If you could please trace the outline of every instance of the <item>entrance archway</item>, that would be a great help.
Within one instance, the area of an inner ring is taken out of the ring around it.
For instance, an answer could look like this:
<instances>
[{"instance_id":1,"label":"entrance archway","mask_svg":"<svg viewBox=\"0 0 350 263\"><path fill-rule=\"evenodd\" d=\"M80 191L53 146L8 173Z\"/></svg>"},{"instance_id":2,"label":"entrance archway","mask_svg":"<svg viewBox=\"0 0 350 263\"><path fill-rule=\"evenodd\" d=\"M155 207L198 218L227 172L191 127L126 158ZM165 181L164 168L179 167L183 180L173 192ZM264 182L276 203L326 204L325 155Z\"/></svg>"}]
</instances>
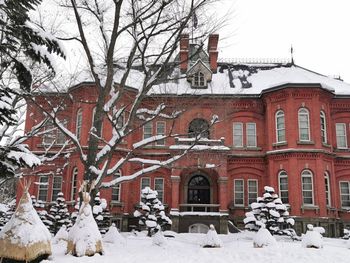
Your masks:
<instances>
[{"instance_id":1,"label":"entrance archway","mask_svg":"<svg viewBox=\"0 0 350 263\"><path fill-rule=\"evenodd\" d=\"M187 232L192 233L202 233L206 234L209 230L209 227L207 225L199 223L195 223L197 224L194 224L190 226L189 227L189 231Z\"/></svg>"},{"instance_id":2,"label":"entrance archway","mask_svg":"<svg viewBox=\"0 0 350 263\"><path fill-rule=\"evenodd\" d=\"M210 202L210 184L207 178L201 175L195 175L189 180L188 187L187 202L190 204L209 204Z\"/></svg>"}]
</instances>

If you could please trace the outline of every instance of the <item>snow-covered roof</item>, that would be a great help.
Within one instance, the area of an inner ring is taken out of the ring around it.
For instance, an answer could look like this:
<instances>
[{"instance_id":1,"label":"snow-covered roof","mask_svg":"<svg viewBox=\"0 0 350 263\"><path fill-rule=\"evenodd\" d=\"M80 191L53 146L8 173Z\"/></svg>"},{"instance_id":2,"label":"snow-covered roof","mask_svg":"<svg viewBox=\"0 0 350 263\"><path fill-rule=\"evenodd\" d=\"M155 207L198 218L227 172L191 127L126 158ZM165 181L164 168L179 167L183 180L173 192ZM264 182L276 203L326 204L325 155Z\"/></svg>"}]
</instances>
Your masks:
<instances>
[{"instance_id":1,"label":"snow-covered roof","mask_svg":"<svg viewBox=\"0 0 350 263\"><path fill-rule=\"evenodd\" d=\"M338 95L350 95L350 84L344 82L340 80L325 76L296 65L288 64L224 64L219 65L218 72L212 75L212 81L208 83L207 89L192 89L191 84L185 78L181 78L176 82L168 83L164 83L154 86L152 90L152 94L162 94L185 95L187 94L202 95L259 95L274 88L292 84L299 84L307 87L312 84L321 86L323 88Z\"/></svg>"}]
</instances>

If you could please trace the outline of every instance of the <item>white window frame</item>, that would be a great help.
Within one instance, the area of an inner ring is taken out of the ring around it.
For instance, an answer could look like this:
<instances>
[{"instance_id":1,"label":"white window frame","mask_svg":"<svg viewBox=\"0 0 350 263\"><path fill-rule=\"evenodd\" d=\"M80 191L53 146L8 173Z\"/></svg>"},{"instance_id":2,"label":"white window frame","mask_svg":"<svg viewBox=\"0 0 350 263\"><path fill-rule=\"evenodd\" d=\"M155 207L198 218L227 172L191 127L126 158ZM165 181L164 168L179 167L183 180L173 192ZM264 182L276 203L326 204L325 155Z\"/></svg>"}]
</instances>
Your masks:
<instances>
[{"instance_id":1,"label":"white window frame","mask_svg":"<svg viewBox=\"0 0 350 263\"><path fill-rule=\"evenodd\" d=\"M254 179L248 179L247 185L248 197L247 195L248 200L247 200L248 205L249 205L254 202L257 202L258 194L258 180ZM256 189L256 191L250 191L250 183L253 182L257 185L255 185ZM254 194L255 197L253 198L249 195L253 194L252 195Z\"/></svg>"},{"instance_id":2,"label":"white window frame","mask_svg":"<svg viewBox=\"0 0 350 263\"><path fill-rule=\"evenodd\" d=\"M341 208L345 208L348 209L350 208L350 182L348 181L339 181L339 188L340 198ZM347 201L349 204L349 206L347 206L343 205L343 201L342 197L345 196L347 196L347 198L349 201ZM342 185L343 184L347 184L347 193L343 193L342 190L341 184Z\"/></svg>"},{"instance_id":3,"label":"white window frame","mask_svg":"<svg viewBox=\"0 0 350 263\"><path fill-rule=\"evenodd\" d=\"M257 140L256 127L256 123L252 122L248 122L247 124L246 122L246 143L247 147L257 147ZM252 130L248 127L251 126L254 128ZM253 131L253 134L250 134L251 131ZM252 143L251 145L251 141L252 139Z\"/></svg>"},{"instance_id":4,"label":"white window frame","mask_svg":"<svg viewBox=\"0 0 350 263\"><path fill-rule=\"evenodd\" d=\"M51 199L53 201L55 201L57 199L58 193L62 192L62 187L63 177L61 176L53 176L52 184ZM56 180L59 180L59 187L57 187L55 186L56 182ZM54 193L57 192L57 194Z\"/></svg>"},{"instance_id":5,"label":"white window frame","mask_svg":"<svg viewBox=\"0 0 350 263\"><path fill-rule=\"evenodd\" d=\"M286 142L286 138L285 121L285 115L283 110L278 110L275 115L276 134L276 141L277 143ZM279 119L283 119L283 127L278 128L279 120ZM282 139L283 138L285 139Z\"/></svg>"},{"instance_id":6,"label":"white window frame","mask_svg":"<svg viewBox=\"0 0 350 263\"><path fill-rule=\"evenodd\" d=\"M117 184L113 186L112 185L111 196L111 201L116 202L120 202L121 200L121 184ZM122 176L122 174L120 170L119 170L115 173L114 178L114 179L118 178ZM113 198L116 196L118 198Z\"/></svg>"},{"instance_id":7,"label":"white window frame","mask_svg":"<svg viewBox=\"0 0 350 263\"><path fill-rule=\"evenodd\" d=\"M79 109L78 110L76 114L76 136L79 141L81 139L82 127L82 119L83 121L82 116L83 118L82 114L82 110L81 108Z\"/></svg>"},{"instance_id":8,"label":"white window frame","mask_svg":"<svg viewBox=\"0 0 350 263\"><path fill-rule=\"evenodd\" d=\"M234 122L233 125L233 146L236 147L243 147L243 123L241 122ZM238 134L234 131L236 131L235 126L240 126L240 130L239 128L240 134ZM240 144L237 144L236 141L238 141L234 138L239 137L240 139Z\"/></svg>"},{"instance_id":9,"label":"white window frame","mask_svg":"<svg viewBox=\"0 0 350 263\"><path fill-rule=\"evenodd\" d=\"M143 127L143 139L145 139L149 138L153 136L153 124L152 122L148 122L144 124ZM150 131L150 132L146 130L149 129Z\"/></svg>"},{"instance_id":10,"label":"white window frame","mask_svg":"<svg viewBox=\"0 0 350 263\"><path fill-rule=\"evenodd\" d=\"M47 176L40 176L39 180L38 193L37 200L41 200L42 201L47 202L48 198L49 182L49 177ZM42 191L46 192L46 196L45 200L42 200L40 197ZM43 182L43 179L46 179L46 182Z\"/></svg>"},{"instance_id":11,"label":"white window frame","mask_svg":"<svg viewBox=\"0 0 350 263\"><path fill-rule=\"evenodd\" d=\"M163 204L164 202L164 178L160 177L156 177L155 179L154 177L154 190L157 191L158 195L157 197ZM157 189L157 187L155 186L160 185L155 182L158 180L162 181L161 185L162 187L162 189Z\"/></svg>"},{"instance_id":12,"label":"white window frame","mask_svg":"<svg viewBox=\"0 0 350 263\"><path fill-rule=\"evenodd\" d=\"M72 178L71 182L72 186L71 191L71 200L74 201L76 197L77 189L77 185L78 179L77 181L78 172L78 168L76 167L74 167L72 171Z\"/></svg>"},{"instance_id":13,"label":"white window frame","mask_svg":"<svg viewBox=\"0 0 350 263\"><path fill-rule=\"evenodd\" d=\"M340 149L346 149L348 148L347 139L346 123L336 123L336 136L337 148ZM339 132L338 127L342 127L343 129L342 134L340 134L339 135L338 130ZM340 138L344 138L345 145L341 145L340 140Z\"/></svg>"},{"instance_id":14,"label":"white window frame","mask_svg":"<svg viewBox=\"0 0 350 263\"><path fill-rule=\"evenodd\" d=\"M303 170L301 174L302 192L302 202L304 206L313 206L314 204L314 192L313 177L313 173L309 170ZM311 180L311 190L309 189L304 190L304 185L303 178L310 178ZM312 202L310 203L305 203L305 198L310 198L309 196L305 196L306 191L307 192L311 192L311 196Z\"/></svg>"},{"instance_id":15,"label":"white window frame","mask_svg":"<svg viewBox=\"0 0 350 263\"><path fill-rule=\"evenodd\" d=\"M234 179L234 205L238 207L244 207L244 179ZM242 191L236 191L236 183L237 181L241 181L242 183ZM242 198L241 198L236 198L236 194L239 194L237 193L242 194L243 194ZM237 203L237 201L238 199L240 200L242 199L242 203Z\"/></svg>"},{"instance_id":16,"label":"white window frame","mask_svg":"<svg viewBox=\"0 0 350 263\"><path fill-rule=\"evenodd\" d=\"M156 129L157 137L158 135L162 135L164 136L166 132L166 122L162 121L157 121L156 124ZM160 139L162 140L158 140L155 142L157 146L164 146L165 144L165 139ZM163 125L163 132L159 131L160 125Z\"/></svg>"},{"instance_id":17,"label":"white window frame","mask_svg":"<svg viewBox=\"0 0 350 263\"><path fill-rule=\"evenodd\" d=\"M324 111L320 111L320 121L321 137L322 143L327 144L328 140L327 139L327 126L326 115Z\"/></svg>"},{"instance_id":18,"label":"white window frame","mask_svg":"<svg viewBox=\"0 0 350 263\"><path fill-rule=\"evenodd\" d=\"M326 205L327 207L331 207L331 192L330 177L328 172L326 170L324 174L325 183L325 187L326 201Z\"/></svg>"},{"instance_id":19,"label":"white window frame","mask_svg":"<svg viewBox=\"0 0 350 263\"><path fill-rule=\"evenodd\" d=\"M309 113L308 109L304 108L300 108L298 111L298 121L299 137L299 141L310 141L310 122ZM306 118L306 127L301 127L303 122L302 121L302 117L305 116ZM303 134L304 135L303 131L305 130L308 132L304 134L306 135L307 133L307 138L302 138Z\"/></svg>"},{"instance_id":20,"label":"white window frame","mask_svg":"<svg viewBox=\"0 0 350 263\"><path fill-rule=\"evenodd\" d=\"M140 181L140 192L139 190L140 194L140 201L141 199L141 193L144 188L148 186L149 187L151 188L151 178L149 177L142 177ZM147 179L149 183L147 185L143 187L144 184L143 181L147 181Z\"/></svg>"},{"instance_id":21,"label":"white window frame","mask_svg":"<svg viewBox=\"0 0 350 263\"><path fill-rule=\"evenodd\" d=\"M288 175L286 171L284 170L283 170L278 173L279 195L279 197L282 201L283 204L289 204L289 199L288 182ZM287 179L287 184L286 182L287 189L285 190L284 188L282 191L281 186L281 179ZM287 193L287 197L282 197L282 193ZM287 201L285 200L286 198L287 200Z\"/></svg>"}]
</instances>

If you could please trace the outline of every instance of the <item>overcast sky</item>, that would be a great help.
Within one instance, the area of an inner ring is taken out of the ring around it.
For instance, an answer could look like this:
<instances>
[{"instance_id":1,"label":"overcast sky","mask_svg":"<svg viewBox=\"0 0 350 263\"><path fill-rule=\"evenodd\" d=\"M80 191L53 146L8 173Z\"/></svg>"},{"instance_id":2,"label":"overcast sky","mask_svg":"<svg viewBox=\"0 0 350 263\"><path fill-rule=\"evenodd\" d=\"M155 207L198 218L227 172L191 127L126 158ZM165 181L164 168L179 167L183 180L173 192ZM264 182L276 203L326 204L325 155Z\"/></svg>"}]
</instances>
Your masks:
<instances>
[{"instance_id":1,"label":"overcast sky","mask_svg":"<svg viewBox=\"0 0 350 263\"><path fill-rule=\"evenodd\" d=\"M340 75L346 82L350 82L350 0L233 0L225 0L218 4L218 15L223 15L228 11L228 26L220 29L219 52L219 58L289 58L291 44L293 47L295 64L325 75Z\"/></svg>"}]
</instances>

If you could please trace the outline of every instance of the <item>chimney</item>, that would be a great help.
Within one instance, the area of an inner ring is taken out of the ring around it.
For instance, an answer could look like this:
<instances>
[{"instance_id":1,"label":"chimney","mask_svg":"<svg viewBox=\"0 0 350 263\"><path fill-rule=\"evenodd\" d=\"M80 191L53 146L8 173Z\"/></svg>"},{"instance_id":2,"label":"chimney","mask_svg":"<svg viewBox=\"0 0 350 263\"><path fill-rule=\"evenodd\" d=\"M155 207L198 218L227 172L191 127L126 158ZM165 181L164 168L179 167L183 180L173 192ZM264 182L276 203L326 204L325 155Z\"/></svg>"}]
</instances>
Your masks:
<instances>
[{"instance_id":1,"label":"chimney","mask_svg":"<svg viewBox=\"0 0 350 263\"><path fill-rule=\"evenodd\" d=\"M184 34L180 35L180 69L182 73L185 73L187 71L189 55L189 34Z\"/></svg>"},{"instance_id":2,"label":"chimney","mask_svg":"<svg viewBox=\"0 0 350 263\"><path fill-rule=\"evenodd\" d=\"M217 65L218 53L217 49L219 36L218 34L211 34L209 35L208 46L208 50L209 58L210 68L213 73L216 73L217 71Z\"/></svg>"}]
</instances>

